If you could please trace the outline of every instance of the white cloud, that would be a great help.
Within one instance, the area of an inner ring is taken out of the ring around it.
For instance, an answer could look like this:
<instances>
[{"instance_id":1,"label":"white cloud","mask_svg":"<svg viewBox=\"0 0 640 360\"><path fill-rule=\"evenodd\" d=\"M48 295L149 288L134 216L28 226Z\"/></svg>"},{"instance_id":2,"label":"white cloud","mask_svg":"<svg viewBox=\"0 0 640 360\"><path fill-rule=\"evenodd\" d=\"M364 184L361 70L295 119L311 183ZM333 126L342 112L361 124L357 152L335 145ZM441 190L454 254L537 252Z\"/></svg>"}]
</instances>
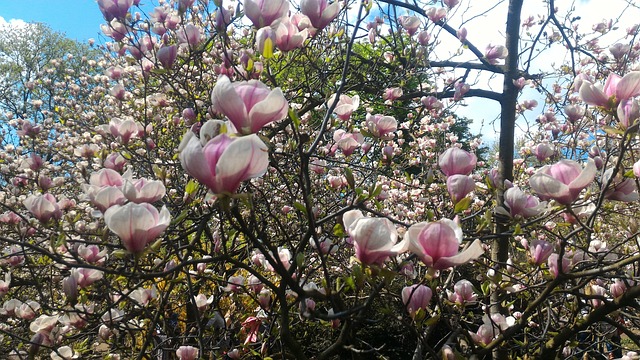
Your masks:
<instances>
[{"instance_id":1,"label":"white cloud","mask_svg":"<svg viewBox=\"0 0 640 360\"><path fill-rule=\"evenodd\" d=\"M1 16L0 17L0 29L7 28L5 27L21 28L25 27L29 24L28 23L21 19L10 19L9 21L5 20L5 18Z\"/></svg>"}]
</instances>

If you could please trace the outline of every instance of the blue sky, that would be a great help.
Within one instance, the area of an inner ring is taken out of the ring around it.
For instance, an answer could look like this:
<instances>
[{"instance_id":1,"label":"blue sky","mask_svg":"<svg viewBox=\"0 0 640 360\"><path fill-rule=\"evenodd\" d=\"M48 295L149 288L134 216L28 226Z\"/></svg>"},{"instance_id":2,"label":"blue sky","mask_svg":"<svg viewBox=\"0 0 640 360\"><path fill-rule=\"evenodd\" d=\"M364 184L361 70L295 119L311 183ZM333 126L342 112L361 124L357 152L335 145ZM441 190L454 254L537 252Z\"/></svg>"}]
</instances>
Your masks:
<instances>
[{"instance_id":1,"label":"blue sky","mask_svg":"<svg viewBox=\"0 0 640 360\"><path fill-rule=\"evenodd\" d=\"M90 0L0 0L0 16L6 21L13 19L19 19L29 22L40 22L45 23L55 30L65 33L69 38L84 42L91 38L98 39L100 34L100 24L105 23L96 1Z\"/></svg>"}]
</instances>

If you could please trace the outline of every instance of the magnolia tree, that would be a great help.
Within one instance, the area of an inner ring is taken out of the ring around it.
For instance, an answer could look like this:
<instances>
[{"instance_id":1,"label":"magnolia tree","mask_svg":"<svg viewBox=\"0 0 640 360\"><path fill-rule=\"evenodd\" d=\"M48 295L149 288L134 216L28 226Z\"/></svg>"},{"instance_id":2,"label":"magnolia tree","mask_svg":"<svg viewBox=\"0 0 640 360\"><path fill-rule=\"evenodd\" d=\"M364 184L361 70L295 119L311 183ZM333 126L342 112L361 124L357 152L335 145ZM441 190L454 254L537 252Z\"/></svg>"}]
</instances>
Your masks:
<instances>
[{"instance_id":1,"label":"magnolia tree","mask_svg":"<svg viewBox=\"0 0 640 360\"><path fill-rule=\"evenodd\" d=\"M524 13L521 0L509 0L504 45L494 45L466 30L478 9L465 1L449 0L405 3L396 1L248 0L237 2L196 0L164 1L152 9L133 0L98 0L106 39L100 60L82 62L82 70L55 83L48 98L53 106L19 114L8 112L3 130L0 255L0 354L5 358L109 358L296 358L561 358L610 354L632 358L638 345L638 245L638 137L640 72L633 71L638 59L637 25L613 37L620 27L607 20L584 29L569 9L560 9L551 1L531 15ZM473 98L500 104L499 150L494 159L478 159L480 139L463 136L455 112ZM514 128L532 110L538 114L515 152ZM567 52L570 63L535 65L540 53ZM28 86L45 87L52 81L44 75ZM65 65L65 59L49 63L50 75ZM533 98L519 93L528 87L539 90Z\"/></svg>"}]
</instances>

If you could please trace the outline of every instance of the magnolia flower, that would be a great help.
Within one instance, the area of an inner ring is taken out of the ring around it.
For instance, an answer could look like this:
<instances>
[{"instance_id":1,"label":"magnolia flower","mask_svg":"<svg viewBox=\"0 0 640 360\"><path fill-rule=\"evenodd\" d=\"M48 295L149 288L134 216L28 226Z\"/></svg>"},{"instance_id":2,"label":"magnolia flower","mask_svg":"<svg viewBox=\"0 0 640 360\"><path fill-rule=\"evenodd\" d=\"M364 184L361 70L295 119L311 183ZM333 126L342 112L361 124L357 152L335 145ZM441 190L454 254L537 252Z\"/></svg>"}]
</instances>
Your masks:
<instances>
[{"instance_id":1,"label":"magnolia flower","mask_svg":"<svg viewBox=\"0 0 640 360\"><path fill-rule=\"evenodd\" d=\"M431 7L427 9L426 10L426 14L429 19L430 20L435 23L436 23L445 18L447 14L447 9L445 8L441 8Z\"/></svg>"},{"instance_id":2,"label":"magnolia flower","mask_svg":"<svg viewBox=\"0 0 640 360\"><path fill-rule=\"evenodd\" d=\"M89 286L95 282L103 278L103 272L99 270L95 269L85 268L73 268L71 272L70 276L74 278L77 286L81 288L85 288Z\"/></svg>"},{"instance_id":3,"label":"magnolia flower","mask_svg":"<svg viewBox=\"0 0 640 360\"><path fill-rule=\"evenodd\" d=\"M47 193L46 194L34 195L30 195L23 203L27 210L31 212L33 216L42 222L48 222L51 218L58 219L62 216L62 212L55 197L51 194Z\"/></svg>"},{"instance_id":4,"label":"magnolia flower","mask_svg":"<svg viewBox=\"0 0 640 360\"><path fill-rule=\"evenodd\" d=\"M307 29L300 30L288 19L281 21L275 26L275 41L277 48L284 52L294 50L292 49L300 48L309 35L309 33Z\"/></svg>"},{"instance_id":5,"label":"magnolia flower","mask_svg":"<svg viewBox=\"0 0 640 360\"><path fill-rule=\"evenodd\" d=\"M550 272L553 277L557 278L560 273L560 270L558 266L559 255L557 253L553 253L548 256L547 263ZM561 269L562 273L566 273L570 271L570 267L572 262L572 259L565 256L562 258L561 265Z\"/></svg>"},{"instance_id":6,"label":"magnolia flower","mask_svg":"<svg viewBox=\"0 0 640 360\"><path fill-rule=\"evenodd\" d=\"M472 283L468 280L462 279L457 282L454 286L454 292L449 293L448 297L451 302L463 305L476 303L477 299L477 296L474 291Z\"/></svg>"},{"instance_id":7,"label":"magnolia flower","mask_svg":"<svg viewBox=\"0 0 640 360\"><path fill-rule=\"evenodd\" d=\"M9 290L11 281L11 274L12 273L8 272L4 274L4 280L0 280L0 298L7 294Z\"/></svg>"},{"instance_id":8,"label":"magnolia flower","mask_svg":"<svg viewBox=\"0 0 640 360\"><path fill-rule=\"evenodd\" d=\"M259 53L263 54L263 56L268 57L272 56L276 39L276 33L271 27L268 26L261 28L257 31L255 39L256 49Z\"/></svg>"},{"instance_id":9,"label":"magnolia flower","mask_svg":"<svg viewBox=\"0 0 640 360\"><path fill-rule=\"evenodd\" d=\"M106 211L104 216L105 222L110 230L120 237L125 248L132 253L140 253L148 243L154 240L168 227L171 217L168 210L163 206L160 212L150 204L146 203L139 204L133 203L129 203L123 206L117 205L111 207Z\"/></svg>"},{"instance_id":10,"label":"magnolia flower","mask_svg":"<svg viewBox=\"0 0 640 360\"><path fill-rule=\"evenodd\" d=\"M260 325L262 321L261 319L256 317L250 316L242 323L242 327L246 329L247 335L244 344L254 343L258 341L258 336Z\"/></svg>"},{"instance_id":11,"label":"magnolia flower","mask_svg":"<svg viewBox=\"0 0 640 360\"><path fill-rule=\"evenodd\" d=\"M497 208L496 211L503 214L511 217L515 217L519 216L523 218L530 218L538 215L546 208L547 202L540 202L538 198L532 195L527 194L517 187L508 188L504 193L504 203L508 211L503 208Z\"/></svg>"},{"instance_id":12,"label":"magnolia flower","mask_svg":"<svg viewBox=\"0 0 640 360\"><path fill-rule=\"evenodd\" d=\"M98 5L100 10L107 21L110 21L115 18L120 19L124 19L128 13L130 8L133 4L135 0L97 0Z\"/></svg>"},{"instance_id":13,"label":"magnolia flower","mask_svg":"<svg viewBox=\"0 0 640 360\"><path fill-rule=\"evenodd\" d=\"M340 10L340 3L336 1L329 5L327 0L301 0L300 5L300 9L301 13L307 16L315 29L321 30L327 26L332 21L336 18Z\"/></svg>"},{"instance_id":14,"label":"magnolia flower","mask_svg":"<svg viewBox=\"0 0 640 360\"><path fill-rule=\"evenodd\" d=\"M165 194L166 189L161 181L155 180L150 181L145 178L135 179L126 179L123 184L122 188L122 192L129 201L137 203L152 203L161 199Z\"/></svg>"},{"instance_id":15,"label":"magnolia flower","mask_svg":"<svg viewBox=\"0 0 640 360\"><path fill-rule=\"evenodd\" d=\"M267 170L269 161L268 150L258 136L254 134L242 137L230 137L226 134L220 134L205 143L207 136L205 126L202 127L200 141L196 138L194 133L190 131L185 135L179 148L180 152L179 156L182 166L188 174L192 176L208 187L214 194L231 193L236 192L243 181L263 175Z\"/></svg>"},{"instance_id":16,"label":"magnolia flower","mask_svg":"<svg viewBox=\"0 0 640 360\"><path fill-rule=\"evenodd\" d=\"M203 35L200 28L192 24L188 24L185 26L177 30L176 31L179 43L184 47L186 46L190 48L196 48L204 39Z\"/></svg>"},{"instance_id":17,"label":"magnolia flower","mask_svg":"<svg viewBox=\"0 0 640 360\"><path fill-rule=\"evenodd\" d=\"M457 203L465 197L471 192L475 189L475 182L472 177L465 175L456 174L448 177L446 183L447 189L454 203Z\"/></svg>"},{"instance_id":18,"label":"magnolia flower","mask_svg":"<svg viewBox=\"0 0 640 360\"><path fill-rule=\"evenodd\" d=\"M401 249L410 251L417 255L427 266L437 270L441 270L460 265L476 259L482 255L484 251L480 240L476 240L466 249L459 253L458 251L463 238L463 233L461 228L457 222L447 219L443 219L438 221L429 223L423 222L415 224L409 228L405 234Z\"/></svg>"},{"instance_id":19,"label":"magnolia flower","mask_svg":"<svg viewBox=\"0 0 640 360\"><path fill-rule=\"evenodd\" d=\"M331 150L341 149L344 155L347 156L351 155L362 143L365 140L362 134L358 132L352 133L347 133L344 129L339 129L334 132L333 138L336 143Z\"/></svg>"},{"instance_id":20,"label":"magnolia flower","mask_svg":"<svg viewBox=\"0 0 640 360\"><path fill-rule=\"evenodd\" d=\"M411 317L414 318L417 311L421 309L425 310L428 306L432 297L432 291L429 287L422 285L411 285L403 288L401 294L402 299L403 303L407 309Z\"/></svg>"},{"instance_id":21,"label":"magnolia flower","mask_svg":"<svg viewBox=\"0 0 640 360\"><path fill-rule=\"evenodd\" d=\"M273 23L287 15L289 11L289 2L286 0L244 0L244 8L246 16L251 20L255 27L260 28L273 25Z\"/></svg>"},{"instance_id":22,"label":"magnolia flower","mask_svg":"<svg viewBox=\"0 0 640 360\"><path fill-rule=\"evenodd\" d=\"M489 63L493 64L497 64L499 60L505 59L508 55L508 51L506 47L502 45L493 45L489 44L485 51L485 57Z\"/></svg>"},{"instance_id":23,"label":"magnolia flower","mask_svg":"<svg viewBox=\"0 0 640 360\"><path fill-rule=\"evenodd\" d=\"M106 249L100 252L100 248L96 245L92 244L88 245L81 244L78 248L77 252L80 257L89 263L95 263L99 264L104 262L106 256L109 251Z\"/></svg>"},{"instance_id":24,"label":"magnolia flower","mask_svg":"<svg viewBox=\"0 0 640 360\"><path fill-rule=\"evenodd\" d=\"M154 285L151 289L143 288L138 288L134 290L128 295L130 299L134 300L138 305L144 306L148 305L151 300L157 298L157 290Z\"/></svg>"},{"instance_id":25,"label":"magnolia flower","mask_svg":"<svg viewBox=\"0 0 640 360\"><path fill-rule=\"evenodd\" d=\"M529 251L531 256L532 261L538 266L545 262L553 252L553 245L543 240L537 239L533 239L529 247Z\"/></svg>"},{"instance_id":26,"label":"magnolia flower","mask_svg":"<svg viewBox=\"0 0 640 360\"><path fill-rule=\"evenodd\" d=\"M79 355L75 353L73 349L69 346L63 346L55 350L50 353L51 360L69 360L76 359L80 356Z\"/></svg>"},{"instance_id":27,"label":"magnolia flower","mask_svg":"<svg viewBox=\"0 0 640 360\"><path fill-rule=\"evenodd\" d=\"M624 130L635 124L640 116L640 106L635 99L626 99L619 102L617 109L617 114L620 125Z\"/></svg>"},{"instance_id":28,"label":"magnolia flower","mask_svg":"<svg viewBox=\"0 0 640 360\"><path fill-rule=\"evenodd\" d=\"M369 132L375 137L385 139L389 139L393 137L393 133L397 130L397 122L395 118L391 116L386 116L379 114L373 115L367 112L366 121L366 125Z\"/></svg>"},{"instance_id":29,"label":"magnolia flower","mask_svg":"<svg viewBox=\"0 0 640 360\"><path fill-rule=\"evenodd\" d=\"M402 88L398 87L392 87L394 88L389 88L385 89L383 96L383 99L391 101L393 101L399 98L403 95L403 91Z\"/></svg>"},{"instance_id":30,"label":"magnolia flower","mask_svg":"<svg viewBox=\"0 0 640 360\"><path fill-rule=\"evenodd\" d=\"M273 122L286 118L289 106L287 101L284 97L280 88L271 90L261 82L256 80L242 81L231 83L228 77L222 75L218 80L212 92L211 98L214 109L228 117L240 134L250 134L258 132L261 128Z\"/></svg>"},{"instance_id":31,"label":"magnolia flower","mask_svg":"<svg viewBox=\"0 0 640 360\"><path fill-rule=\"evenodd\" d=\"M195 360L199 358L199 349L192 346L180 346L176 351L176 356L177 356L179 360Z\"/></svg>"},{"instance_id":32,"label":"magnolia flower","mask_svg":"<svg viewBox=\"0 0 640 360\"><path fill-rule=\"evenodd\" d=\"M157 51L156 57L158 61L164 68L168 69L172 68L173 65L177 57L177 48L174 44L170 46L165 46L161 48Z\"/></svg>"},{"instance_id":33,"label":"magnolia flower","mask_svg":"<svg viewBox=\"0 0 640 360\"><path fill-rule=\"evenodd\" d=\"M609 106L609 100L614 96L617 103L636 96L640 94L640 71L628 72L623 78L615 74L610 74L606 81L603 89L586 80L583 81L579 89L579 93L582 100L591 105L605 107Z\"/></svg>"},{"instance_id":34,"label":"magnolia flower","mask_svg":"<svg viewBox=\"0 0 640 360\"><path fill-rule=\"evenodd\" d=\"M593 160L589 159L584 169L575 161L564 159L553 165L548 165L541 168L530 178L529 182L532 189L538 194L547 198L551 198L564 205L568 205L575 201L579 196L580 192L590 184L594 180L597 170Z\"/></svg>"},{"instance_id":35,"label":"magnolia flower","mask_svg":"<svg viewBox=\"0 0 640 360\"><path fill-rule=\"evenodd\" d=\"M609 187L605 191L605 199L614 200L625 202L630 202L638 200L639 196L637 192L637 187L634 179L624 179L619 173L614 179ZM609 181L613 172L613 167L604 172L603 179L602 178L603 185L606 185Z\"/></svg>"},{"instance_id":36,"label":"magnolia flower","mask_svg":"<svg viewBox=\"0 0 640 360\"><path fill-rule=\"evenodd\" d=\"M214 298L212 294L208 299L205 294L199 294L195 297L194 298L194 302L199 311L204 311L207 307L209 305L213 302Z\"/></svg>"},{"instance_id":37,"label":"magnolia flower","mask_svg":"<svg viewBox=\"0 0 640 360\"><path fill-rule=\"evenodd\" d=\"M129 143L130 139L137 137L141 127L139 124L132 119L123 120L119 118L112 118L109 124L110 125L102 126L103 129L107 130L119 141L126 145Z\"/></svg>"},{"instance_id":38,"label":"magnolia flower","mask_svg":"<svg viewBox=\"0 0 640 360\"><path fill-rule=\"evenodd\" d=\"M438 163L442 172L448 177L449 176L458 174L465 175L470 175L477 163L477 156L457 147L453 147L448 149L440 155Z\"/></svg>"},{"instance_id":39,"label":"magnolia flower","mask_svg":"<svg viewBox=\"0 0 640 360\"><path fill-rule=\"evenodd\" d=\"M358 210L353 210L346 212L343 216L343 220L344 226L353 241L356 258L366 265L381 265L390 256L397 254L401 248L400 244L395 244L398 236L395 226L387 218L374 218L366 217Z\"/></svg>"},{"instance_id":40,"label":"magnolia flower","mask_svg":"<svg viewBox=\"0 0 640 360\"><path fill-rule=\"evenodd\" d=\"M415 16L399 16L398 19L400 23L400 26L405 29L410 36L414 35L417 31L420 26L421 26L421 23L419 18Z\"/></svg>"},{"instance_id":41,"label":"magnolia flower","mask_svg":"<svg viewBox=\"0 0 640 360\"><path fill-rule=\"evenodd\" d=\"M358 95L351 97L341 94L338 102L336 106L333 111L341 120L347 121L355 110L359 108L360 99ZM335 93L328 99L328 104L332 104L335 100Z\"/></svg>"}]
</instances>

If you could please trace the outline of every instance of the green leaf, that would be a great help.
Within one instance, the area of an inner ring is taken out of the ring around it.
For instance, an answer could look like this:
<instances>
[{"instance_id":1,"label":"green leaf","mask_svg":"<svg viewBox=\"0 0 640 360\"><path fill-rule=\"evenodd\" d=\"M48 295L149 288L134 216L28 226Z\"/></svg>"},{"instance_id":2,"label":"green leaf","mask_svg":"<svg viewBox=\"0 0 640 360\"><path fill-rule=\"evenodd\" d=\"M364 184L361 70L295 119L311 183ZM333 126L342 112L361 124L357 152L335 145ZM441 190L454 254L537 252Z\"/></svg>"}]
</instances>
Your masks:
<instances>
[{"instance_id":1,"label":"green leaf","mask_svg":"<svg viewBox=\"0 0 640 360\"><path fill-rule=\"evenodd\" d=\"M338 223L336 223L333 228L333 230L332 232L334 236L341 237L345 237L346 235L344 228L343 228L342 224Z\"/></svg>"},{"instance_id":2,"label":"green leaf","mask_svg":"<svg viewBox=\"0 0 640 360\"><path fill-rule=\"evenodd\" d=\"M455 213L461 212L467 209L468 209L471 204L472 200L470 197L466 197L462 199L457 203L456 204L454 210Z\"/></svg>"},{"instance_id":3,"label":"green leaf","mask_svg":"<svg viewBox=\"0 0 640 360\"><path fill-rule=\"evenodd\" d=\"M185 191L186 193L190 195L194 194L197 190L199 186L198 182L194 181L195 180L190 180L186 186Z\"/></svg>"},{"instance_id":4,"label":"green leaf","mask_svg":"<svg viewBox=\"0 0 640 360\"><path fill-rule=\"evenodd\" d=\"M291 119L295 129L297 130L299 127L301 123L301 121L297 115L297 113L291 108L289 108L288 113L288 114Z\"/></svg>"},{"instance_id":5,"label":"green leaf","mask_svg":"<svg viewBox=\"0 0 640 360\"><path fill-rule=\"evenodd\" d=\"M306 213L306 206L305 208L304 204L298 202L294 202L294 208L304 213Z\"/></svg>"},{"instance_id":6,"label":"green leaf","mask_svg":"<svg viewBox=\"0 0 640 360\"><path fill-rule=\"evenodd\" d=\"M354 189L355 187L355 180L352 171L348 168L344 168L344 174L348 184L351 189Z\"/></svg>"}]
</instances>

